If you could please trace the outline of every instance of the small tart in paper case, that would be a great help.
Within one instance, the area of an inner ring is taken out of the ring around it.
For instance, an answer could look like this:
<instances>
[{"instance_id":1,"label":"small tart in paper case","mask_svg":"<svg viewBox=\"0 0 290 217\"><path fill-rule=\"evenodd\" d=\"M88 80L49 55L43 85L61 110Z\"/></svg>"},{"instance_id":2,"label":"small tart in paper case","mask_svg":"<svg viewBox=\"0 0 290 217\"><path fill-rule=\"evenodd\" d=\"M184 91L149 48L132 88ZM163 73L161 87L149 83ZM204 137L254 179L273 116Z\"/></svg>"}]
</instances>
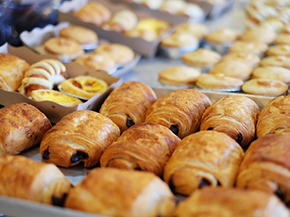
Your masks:
<instances>
[{"instance_id":1,"label":"small tart in paper case","mask_svg":"<svg viewBox=\"0 0 290 217\"><path fill-rule=\"evenodd\" d=\"M37 90L33 90L31 93L31 98L36 101L52 101L66 107L72 107L82 103L83 102L79 99L65 94L61 92L55 90L43 89L39 89Z\"/></svg>"},{"instance_id":2,"label":"small tart in paper case","mask_svg":"<svg viewBox=\"0 0 290 217\"><path fill-rule=\"evenodd\" d=\"M77 76L79 77L71 78L66 80L61 83L62 88L61 86L62 91L75 95L80 97L89 99L90 98L97 94L100 94L104 92L108 89L108 84L103 80L90 76Z\"/></svg>"}]
</instances>

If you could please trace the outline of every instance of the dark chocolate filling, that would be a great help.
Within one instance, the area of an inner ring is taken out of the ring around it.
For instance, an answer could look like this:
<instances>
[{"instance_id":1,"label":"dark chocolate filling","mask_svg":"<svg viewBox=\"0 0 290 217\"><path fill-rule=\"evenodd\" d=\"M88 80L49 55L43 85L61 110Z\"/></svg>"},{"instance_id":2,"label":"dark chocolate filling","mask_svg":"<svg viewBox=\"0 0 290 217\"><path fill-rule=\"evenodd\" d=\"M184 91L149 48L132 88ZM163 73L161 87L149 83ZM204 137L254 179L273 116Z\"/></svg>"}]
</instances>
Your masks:
<instances>
[{"instance_id":1,"label":"dark chocolate filling","mask_svg":"<svg viewBox=\"0 0 290 217\"><path fill-rule=\"evenodd\" d=\"M42 157L44 160L48 160L49 158L50 153L49 153L48 149L46 150L45 150Z\"/></svg>"},{"instance_id":2,"label":"dark chocolate filling","mask_svg":"<svg viewBox=\"0 0 290 217\"><path fill-rule=\"evenodd\" d=\"M52 203L53 205L63 207L64 205L65 199L67 198L67 194L65 194L67 193L63 194L62 198L57 198L59 197L52 196Z\"/></svg>"},{"instance_id":3,"label":"dark chocolate filling","mask_svg":"<svg viewBox=\"0 0 290 217\"><path fill-rule=\"evenodd\" d=\"M78 151L76 153L71 156L71 163L75 163L77 162L88 158L88 154L84 152Z\"/></svg>"},{"instance_id":4,"label":"dark chocolate filling","mask_svg":"<svg viewBox=\"0 0 290 217\"><path fill-rule=\"evenodd\" d=\"M286 196L284 191L283 191L279 186L275 192L274 192L277 197L283 201L285 200L285 196Z\"/></svg>"},{"instance_id":5,"label":"dark chocolate filling","mask_svg":"<svg viewBox=\"0 0 290 217\"><path fill-rule=\"evenodd\" d=\"M173 179L170 179L168 184L169 184L170 189L174 192L175 190L175 186L172 180Z\"/></svg>"},{"instance_id":6,"label":"dark chocolate filling","mask_svg":"<svg viewBox=\"0 0 290 217\"><path fill-rule=\"evenodd\" d=\"M126 126L129 128L134 125L135 125L135 122L129 117L128 117L126 122Z\"/></svg>"},{"instance_id":7,"label":"dark chocolate filling","mask_svg":"<svg viewBox=\"0 0 290 217\"><path fill-rule=\"evenodd\" d=\"M178 135L179 131L179 128L177 124L173 125L172 126L171 124L170 129L175 135Z\"/></svg>"},{"instance_id":8,"label":"dark chocolate filling","mask_svg":"<svg viewBox=\"0 0 290 217\"><path fill-rule=\"evenodd\" d=\"M199 189L200 189L206 186L210 186L211 184L207 179L203 178L200 183L199 185Z\"/></svg>"},{"instance_id":9,"label":"dark chocolate filling","mask_svg":"<svg viewBox=\"0 0 290 217\"><path fill-rule=\"evenodd\" d=\"M236 141L240 144L242 142L243 138L242 134L240 133L239 132L238 137Z\"/></svg>"},{"instance_id":10,"label":"dark chocolate filling","mask_svg":"<svg viewBox=\"0 0 290 217\"><path fill-rule=\"evenodd\" d=\"M213 130L213 127L211 127L206 130Z\"/></svg>"}]
</instances>

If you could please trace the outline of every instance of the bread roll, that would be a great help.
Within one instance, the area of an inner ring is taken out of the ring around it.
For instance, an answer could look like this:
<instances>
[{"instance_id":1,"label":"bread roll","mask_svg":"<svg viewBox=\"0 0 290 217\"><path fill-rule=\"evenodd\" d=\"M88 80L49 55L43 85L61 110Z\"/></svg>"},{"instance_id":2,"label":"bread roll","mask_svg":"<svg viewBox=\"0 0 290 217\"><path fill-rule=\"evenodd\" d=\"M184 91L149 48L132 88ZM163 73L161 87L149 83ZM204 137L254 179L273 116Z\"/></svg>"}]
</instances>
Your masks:
<instances>
[{"instance_id":1,"label":"bread roll","mask_svg":"<svg viewBox=\"0 0 290 217\"><path fill-rule=\"evenodd\" d=\"M16 103L4 107L0 109L0 155L15 155L33 146L38 144L41 140L46 132L51 128L51 124L48 118L40 111L35 107L26 103Z\"/></svg>"},{"instance_id":2,"label":"bread roll","mask_svg":"<svg viewBox=\"0 0 290 217\"><path fill-rule=\"evenodd\" d=\"M173 210L175 206L174 197L167 185L159 178L152 173L136 171L127 171L110 168L96 168L89 173L83 180L83 181L70 191L64 206L68 208L99 214L102 215L124 217L132 216L133 217L146 217L171 216Z\"/></svg>"}]
</instances>

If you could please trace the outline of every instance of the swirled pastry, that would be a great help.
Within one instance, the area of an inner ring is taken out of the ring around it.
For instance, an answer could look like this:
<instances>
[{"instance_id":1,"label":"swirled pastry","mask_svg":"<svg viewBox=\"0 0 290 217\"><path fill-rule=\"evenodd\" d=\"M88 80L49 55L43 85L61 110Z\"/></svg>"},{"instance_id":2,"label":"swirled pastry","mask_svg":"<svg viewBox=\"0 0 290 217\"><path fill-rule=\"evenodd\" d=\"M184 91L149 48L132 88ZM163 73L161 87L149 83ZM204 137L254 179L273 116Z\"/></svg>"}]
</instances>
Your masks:
<instances>
[{"instance_id":1,"label":"swirled pastry","mask_svg":"<svg viewBox=\"0 0 290 217\"><path fill-rule=\"evenodd\" d=\"M71 184L67 178L63 174L56 166L52 164L48 164L40 162L36 162L28 158L21 156L0 156L0 195L5 196L41 203L57 205L62 206L66 195L71 188Z\"/></svg>"},{"instance_id":2,"label":"swirled pastry","mask_svg":"<svg viewBox=\"0 0 290 217\"><path fill-rule=\"evenodd\" d=\"M175 206L174 196L166 184L158 177L151 173L136 171L127 171L110 168L96 168L89 173L83 180L83 181L70 191L65 203L65 207L78 210L104 215L113 216L125 217L129 216L136 217L144 216L148 217L167 216L171 216Z\"/></svg>"},{"instance_id":3,"label":"swirled pastry","mask_svg":"<svg viewBox=\"0 0 290 217\"><path fill-rule=\"evenodd\" d=\"M0 89L2 89L8 91L17 91L17 90L20 86L25 73L29 68L30 66L26 61L13 55L6 53L0 53Z\"/></svg>"},{"instance_id":4,"label":"swirled pastry","mask_svg":"<svg viewBox=\"0 0 290 217\"><path fill-rule=\"evenodd\" d=\"M198 130L203 112L211 105L211 102L207 96L195 89L177 89L163 96L156 101L148 110L146 114L145 122L150 122L160 124L170 129L173 133L182 138Z\"/></svg>"},{"instance_id":5,"label":"swirled pastry","mask_svg":"<svg viewBox=\"0 0 290 217\"><path fill-rule=\"evenodd\" d=\"M84 167L91 167L95 165L99 162L100 157L104 151L120 134L119 128L108 118L96 112L88 110L78 110L80 111L75 111L65 116L46 133L40 144L40 153L43 159L47 162L56 164L58 166L67 167L78 164L80 161L84 162Z\"/></svg>"},{"instance_id":6,"label":"swirled pastry","mask_svg":"<svg viewBox=\"0 0 290 217\"><path fill-rule=\"evenodd\" d=\"M273 134L260 137L252 143L246 153L243 161L241 164L239 173L237 179L236 185L241 188L262 190L263 191L276 194L279 198L287 204L289 204L290 200L290 185L289 181L290 177L290 134Z\"/></svg>"},{"instance_id":7,"label":"swirled pastry","mask_svg":"<svg viewBox=\"0 0 290 217\"><path fill-rule=\"evenodd\" d=\"M38 144L41 140L46 132L51 128L51 124L48 118L40 111L35 107L26 103L14 103L16 104L11 104L0 109L0 155L15 155L33 146Z\"/></svg>"},{"instance_id":8,"label":"swirled pastry","mask_svg":"<svg viewBox=\"0 0 290 217\"><path fill-rule=\"evenodd\" d=\"M111 92L102 105L99 112L105 116L110 118L113 122L119 126L121 133L130 127L137 123L144 122L146 113L148 109L156 100L156 94L147 84L139 82L133 81L128 81L130 82L125 82L121 84L119 88L116 89Z\"/></svg>"},{"instance_id":9,"label":"swirled pastry","mask_svg":"<svg viewBox=\"0 0 290 217\"><path fill-rule=\"evenodd\" d=\"M127 130L111 145L107 148L101 157L100 163L102 167L113 167L121 169L132 170L137 170L148 171L154 173L159 176L162 176L164 167L170 157L175 149L176 145L181 140L168 129L161 125L153 123L140 123L136 124Z\"/></svg>"},{"instance_id":10,"label":"swirled pastry","mask_svg":"<svg viewBox=\"0 0 290 217\"><path fill-rule=\"evenodd\" d=\"M258 105L252 100L246 97L239 95L230 95L221 98L217 101L206 110L203 115L201 122L200 130L212 130L225 133L234 139L243 147L247 146L251 140L255 137L255 128L258 116L260 112Z\"/></svg>"},{"instance_id":11,"label":"swirled pastry","mask_svg":"<svg viewBox=\"0 0 290 217\"><path fill-rule=\"evenodd\" d=\"M227 135L226 134L213 131L201 131L190 135L183 139L178 144L168 163L166 165L164 171L164 179L174 192L189 195L196 190L206 186L215 187L219 186L228 187L233 187L238 170L244 154L243 150L238 143Z\"/></svg>"},{"instance_id":12,"label":"swirled pastry","mask_svg":"<svg viewBox=\"0 0 290 217\"><path fill-rule=\"evenodd\" d=\"M257 137L260 137L269 134L275 134L290 133L290 96L280 96L271 100L262 110L258 118L256 129Z\"/></svg>"},{"instance_id":13,"label":"swirled pastry","mask_svg":"<svg viewBox=\"0 0 290 217\"><path fill-rule=\"evenodd\" d=\"M200 190L196 191L187 199L179 204L175 212L175 217L186 217L190 216L207 217L229 217L231 216L240 217L289 217L289 212L285 206L275 195L260 191L252 190L245 190L234 188L205 188Z\"/></svg>"}]
</instances>

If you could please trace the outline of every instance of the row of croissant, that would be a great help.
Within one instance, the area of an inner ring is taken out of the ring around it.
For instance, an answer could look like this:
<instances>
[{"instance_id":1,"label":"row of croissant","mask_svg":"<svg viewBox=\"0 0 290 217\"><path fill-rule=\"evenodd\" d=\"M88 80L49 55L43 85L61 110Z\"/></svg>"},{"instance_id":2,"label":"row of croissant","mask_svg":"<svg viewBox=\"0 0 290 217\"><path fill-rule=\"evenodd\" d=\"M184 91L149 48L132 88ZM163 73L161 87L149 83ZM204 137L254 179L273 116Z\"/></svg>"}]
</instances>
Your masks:
<instances>
[{"instance_id":1,"label":"row of croissant","mask_svg":"<svg viewBox=\"0 0 290 217\"><path fill-rule=\"evenodd\" d=\"M84 110L71 113L62 118L56 125L52 126L47 118L34 107L25 103L13 104L0 109L0 131L3 136L0 148L1 155L7 155L0 158L0 194L49 204L62 205L69 208L111 216L186 216L206 213L210 216L215 216L219 213L228 212L233 216L253 216L257 211L263 216L289 216L289 212L283 202L288 203L290 198L289 171L290 136L289 131L289 96L281 96L274 99L260 111L256 103L249 98L239 95L229 95L212 104L208 97L194 89L177 89L157 99L153 90L144 83L131 81L125 82L111 93L104 102L99 112ZM74 188L56 166L68 167L84 162L84 167L91 167L100 162L101 168L95 168ZM20 156L10 156L10 154L16 154L39 142L42 159L50 164L36 162ZM190 196L176 206L172 192ZM246 147L255 138L255 134L259 138L252 142L245 154L242 147ZM252 189L246 191L241 188Z\"/></svg>"}]
</instances>

